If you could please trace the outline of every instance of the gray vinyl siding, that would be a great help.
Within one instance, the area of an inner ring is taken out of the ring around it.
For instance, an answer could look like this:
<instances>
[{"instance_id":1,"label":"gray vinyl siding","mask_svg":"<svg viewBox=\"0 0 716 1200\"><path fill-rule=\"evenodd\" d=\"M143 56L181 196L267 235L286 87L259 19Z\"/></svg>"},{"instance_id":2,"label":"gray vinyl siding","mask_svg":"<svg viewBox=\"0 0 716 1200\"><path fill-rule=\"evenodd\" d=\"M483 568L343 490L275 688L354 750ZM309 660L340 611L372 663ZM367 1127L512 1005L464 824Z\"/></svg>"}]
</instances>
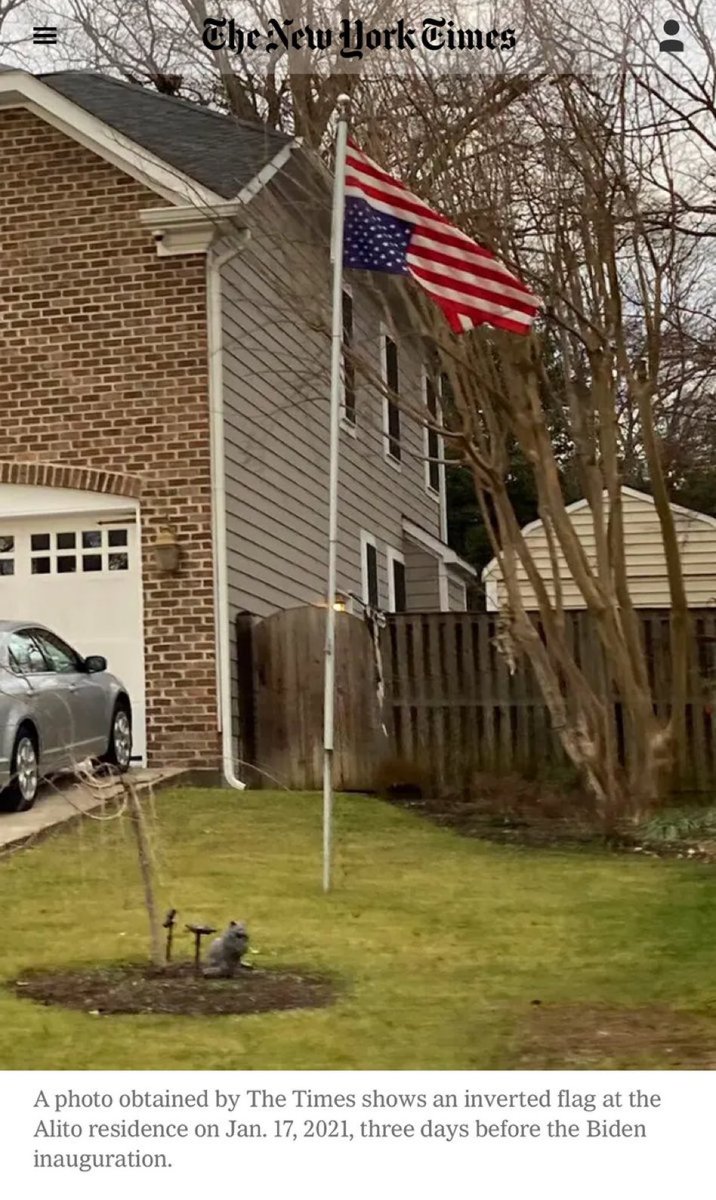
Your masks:
<instances>
[{"instance_id":1,"label":"gray vinyl siding","mask_svg":"<svg viewBox=\"0 0 716 1200\"><path fill-rule=\"evenodd\" d=\"M310 237L298 222L291 222L269 187L252 203L252 237L246 248L223 269L224 387L229 578L232 609L264 616L278 609L322 600L327 567L330 345L325 335L310 328L313 315L328 313L329 291L327 246L309 245ZM403 547L402 518L406 517L439 538L439 506L425 488L423 428L401 413L403 457L400 471L385 460L383 449L383 401L376 388L358 374L356 378L357 434L341 431L338 590L361 595L360 531L365 531L376 540L381 607L388 607L387 547ZM380 316L376 304L352 278L355 345L378 373L381 359ZM419 395L420 375L415 359L399 342L401 389ZM301 247L309 252L312 266L310 280L301 274Z\"/></svg>"},{"instance_id":2,"label":"gray vinyl siding","mask_svg":"<svg viewBox=\"0 0 716 1200\"><path fill-rule=\"evenodd\" d=\"M466 608L466 595L465 584L463 580L455 575L455 573L448 570L448 585L449 611L464 611Z\"/></svg>"},{"instance_id":3,"label":"gray vinyl siding","mask_svg":"<svg viewBox=\"0 0 716 1200\"><path fill-rule=\"evenodd\" d=\"M407 610L413 612L426 612L439 611L441 607L440 598L438 562L434 556L406 541L404 545L404 553L406 584L406 598Z\"/></svg>"}]
</instances>

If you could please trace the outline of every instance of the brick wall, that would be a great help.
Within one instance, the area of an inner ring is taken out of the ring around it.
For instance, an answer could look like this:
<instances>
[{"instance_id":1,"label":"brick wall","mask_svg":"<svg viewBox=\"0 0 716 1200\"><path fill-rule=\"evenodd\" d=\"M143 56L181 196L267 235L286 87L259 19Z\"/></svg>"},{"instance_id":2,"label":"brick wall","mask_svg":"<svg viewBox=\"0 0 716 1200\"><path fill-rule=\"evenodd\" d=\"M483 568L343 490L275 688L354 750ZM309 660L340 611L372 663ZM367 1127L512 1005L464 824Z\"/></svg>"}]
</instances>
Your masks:
<instances>
[{"instance_id":1,"label":"brick wall","mask_svg":"<svg viewBox=\"0 0 716 1200\"><path fill-rule=\"evenodd\" d=\"M214 766L218 764L211 531L210 440L208 419L204 256L157 259L151 233L138 225L138 210L167 203L28 112L0 111L0 348L3 427L0 460L45 462L135 476L141 483L149 764L173 763ZM161 576L155 568L150 547L159 525L172 524L182 548L181 568L177 576Z\"/></svg>"}]
</instances>

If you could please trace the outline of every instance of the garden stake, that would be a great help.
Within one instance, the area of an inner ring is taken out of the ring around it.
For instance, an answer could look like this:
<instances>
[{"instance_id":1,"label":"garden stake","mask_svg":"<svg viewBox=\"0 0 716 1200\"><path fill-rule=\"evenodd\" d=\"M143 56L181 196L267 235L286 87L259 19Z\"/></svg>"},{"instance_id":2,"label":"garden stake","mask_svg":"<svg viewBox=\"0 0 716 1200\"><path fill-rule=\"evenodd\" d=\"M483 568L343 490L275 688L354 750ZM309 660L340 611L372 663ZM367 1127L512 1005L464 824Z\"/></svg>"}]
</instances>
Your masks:
<instances>
[{"instance_id":1,"label":"garden stake","mask_svg":"<svg viewBox=\"0 0 716 1200\"><path fill-rule=\"evenodd\" d=\"M173 932L177 910L172 908L168 913L163 923L163 927L167 930L166 945L166 961L168 964L171 960L171 956L173 936Z\"/></svg>"},{"instance_id":2,"label":"garden stake","mask_svg":"<svg viewBox=\"0 0 716 1200\"><path fill-rule=\"evenodd\" d=\"M194 970L196 975L200 975L201 939L204 935L211 934L217 932L216 928L207 926L200 926L187 924L185 928L194 934L195 942L194 965Z\"/></svg>"}]
</instances>

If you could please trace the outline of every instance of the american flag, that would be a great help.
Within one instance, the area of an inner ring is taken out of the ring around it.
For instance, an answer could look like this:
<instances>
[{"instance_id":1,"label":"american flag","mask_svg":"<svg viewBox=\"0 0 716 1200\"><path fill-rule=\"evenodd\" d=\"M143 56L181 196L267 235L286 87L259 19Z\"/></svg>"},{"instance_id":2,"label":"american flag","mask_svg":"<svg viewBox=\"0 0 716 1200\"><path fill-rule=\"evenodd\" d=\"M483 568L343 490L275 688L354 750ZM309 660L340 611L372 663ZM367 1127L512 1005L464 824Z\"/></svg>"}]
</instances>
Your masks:
<instances>
[{"instance_id":1,"label":"american flag","mask_svg":"<svg viewBox=\"0 0 716 1200\"><path fill-rule=\"evenodd\" d=\"M463 233L444 217L427 206L401 183L389 175L353 144L349 142L347 150L345 196L344 267L412 276L443 310L452 329L459 333L484 323L516 333L527 333L541 305L534 294L489 251Z\"/></svg>"}]
</instances>

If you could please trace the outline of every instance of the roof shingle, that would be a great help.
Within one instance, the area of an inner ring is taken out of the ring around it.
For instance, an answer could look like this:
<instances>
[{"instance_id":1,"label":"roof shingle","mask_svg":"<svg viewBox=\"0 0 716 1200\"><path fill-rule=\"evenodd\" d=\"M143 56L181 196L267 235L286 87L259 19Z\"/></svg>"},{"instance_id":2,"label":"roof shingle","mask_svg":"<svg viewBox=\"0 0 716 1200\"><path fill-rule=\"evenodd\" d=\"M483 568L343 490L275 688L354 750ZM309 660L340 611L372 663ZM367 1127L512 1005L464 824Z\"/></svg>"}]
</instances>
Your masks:
<instances>
[{"instance_id":1,"label":"roof shingle","mask_svg":"<svg viewBox=\"0 0 716 1200\"><path fill-rule=\"evenodd\" d=\"M42 82L109 126L151 152L163 161L226 199L233 199L293 139L258 123L254 124L221 114L179 98L163 95L140 86L91 72L64 71L37 76Z\"/></svg>"}]
</instances>

